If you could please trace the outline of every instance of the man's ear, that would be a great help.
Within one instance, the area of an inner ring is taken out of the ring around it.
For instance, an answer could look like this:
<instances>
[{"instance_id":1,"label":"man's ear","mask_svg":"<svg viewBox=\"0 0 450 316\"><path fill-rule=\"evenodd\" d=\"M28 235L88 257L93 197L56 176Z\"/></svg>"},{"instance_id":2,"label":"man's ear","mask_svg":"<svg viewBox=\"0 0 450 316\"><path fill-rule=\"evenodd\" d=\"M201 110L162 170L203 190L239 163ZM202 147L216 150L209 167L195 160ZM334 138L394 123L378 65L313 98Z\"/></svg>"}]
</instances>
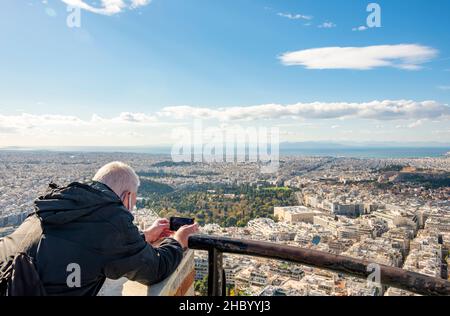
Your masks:
<instances>
[{"instance_id":1,"label":"man's ear","mask_svg":"<svg viewBox=\"0 0 450 316\"><path fill-rule=\"evenodd\" d=\"M128 206L129 200L129 196L130 192L125 192L122 194L122 198L121 198L123 205L127 208L129 208L129 204Z\"/></svg>"}]
</instances>

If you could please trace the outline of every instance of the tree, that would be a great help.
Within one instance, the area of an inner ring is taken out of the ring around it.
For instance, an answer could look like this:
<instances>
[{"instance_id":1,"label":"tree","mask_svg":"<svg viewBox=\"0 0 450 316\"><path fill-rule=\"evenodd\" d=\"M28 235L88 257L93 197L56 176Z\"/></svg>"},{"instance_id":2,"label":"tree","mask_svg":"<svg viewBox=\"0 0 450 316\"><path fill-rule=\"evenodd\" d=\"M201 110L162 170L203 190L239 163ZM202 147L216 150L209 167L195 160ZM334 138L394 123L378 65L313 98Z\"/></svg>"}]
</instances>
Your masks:
<instances>
[{"instance_id":1,"label":"tree","mask_svg":"<svg viewBox=\"0 0 450 316\"><path fill-rule=\"evenodd\" d=\"M231 216L227 218L226 221L226 225L227 227L231 227L236 226L237 220L234 216Z\"/></svg>"},{"instance_id":2,"label":"tree","mask_svg":"<svg viewBox=\"0 0 450 316\"><path fill-rule=\"evenodd\" d=\"M201 297L202 296L207 296L208 294L208 276L205 276L203 279L195 281L195 286L194 284L195 290L195 291L199 293Z\"/></svg>"}]
</instances>

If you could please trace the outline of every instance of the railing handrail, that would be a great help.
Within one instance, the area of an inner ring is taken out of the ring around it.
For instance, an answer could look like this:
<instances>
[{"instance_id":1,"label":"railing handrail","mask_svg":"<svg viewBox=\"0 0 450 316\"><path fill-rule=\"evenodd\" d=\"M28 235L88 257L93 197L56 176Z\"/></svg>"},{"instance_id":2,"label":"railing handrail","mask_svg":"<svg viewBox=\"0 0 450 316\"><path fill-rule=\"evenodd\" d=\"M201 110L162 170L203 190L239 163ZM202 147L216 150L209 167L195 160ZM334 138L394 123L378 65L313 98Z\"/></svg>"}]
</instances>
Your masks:
<instances>
[{"instance_id":1,"label":"railing handrail","mask_svg":"<svg viewBox=\"0 0 450 316\"><path fill-rule=\"evenodd\" d=\"M250 240L235 239L223 237L200 235L194 235L189 238L189 248L196 250L204 250L209 252L209 295L216 295L224 294L221 289L211 288L212 287L223 287L224 280L221 280L223 274L222 259L222 253L228 253L260 257L292 262L366 279L373 273L374 269L373 262L339 255L335 255L321 251L260 241ZM445 296L450 295L450 282L446 280L417 273L404 270L400 268L377 264L380 270L380 283L386 286L390 286L423 295Z\"/></svg>"}]
</instances>

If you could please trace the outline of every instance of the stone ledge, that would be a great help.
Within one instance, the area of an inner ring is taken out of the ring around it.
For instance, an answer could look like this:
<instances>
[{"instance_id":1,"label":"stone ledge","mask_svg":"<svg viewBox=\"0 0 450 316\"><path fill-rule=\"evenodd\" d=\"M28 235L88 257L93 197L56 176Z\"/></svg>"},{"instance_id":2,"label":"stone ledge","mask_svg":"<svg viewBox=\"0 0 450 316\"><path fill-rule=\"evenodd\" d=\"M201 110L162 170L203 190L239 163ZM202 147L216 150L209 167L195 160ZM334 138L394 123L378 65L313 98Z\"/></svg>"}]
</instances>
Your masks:
<instances>
[{"instance_id":1,"label":"stone ledge","mask_svg":"<svg viewBox=\"0 0 450 316\"><path fill-rule=\"evenodd\" d=\"M179 266L173 274L165 280L150 287L137 282L131 281L125 278L117 280L108 280L107 279L98 296L194 296L194 281L195 277L194 254L194 250L190 250L185 253L182 261Z\"/></svg>"}]
</instances>

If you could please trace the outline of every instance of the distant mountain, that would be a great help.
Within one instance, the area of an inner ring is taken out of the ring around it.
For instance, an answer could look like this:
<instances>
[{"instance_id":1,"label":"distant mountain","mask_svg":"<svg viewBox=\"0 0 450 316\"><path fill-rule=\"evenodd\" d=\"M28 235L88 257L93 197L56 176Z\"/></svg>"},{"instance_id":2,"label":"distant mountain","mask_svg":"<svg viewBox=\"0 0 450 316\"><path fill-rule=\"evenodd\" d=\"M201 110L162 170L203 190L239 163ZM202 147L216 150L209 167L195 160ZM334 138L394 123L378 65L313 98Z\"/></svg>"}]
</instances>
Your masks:
<instances>
[{"instance_id":1,"label":"distant mountain","mask_svg":"<svg viewBox=\"0 0 450 316\"><path fill-rule=\"evenodd\" d=\"M437 142L350 142L316 141L307 141L303 142L280 142L280 154L295 154L299 153L308 154L316 156L374 156L374 151L378 150L377 157L411 157L442 156L450 151L450 144ZM171 155L171 145L165 146L133 146L135 147L91 146L43 147L26 147L12 146L0 148L0 151L25 151L48 152L77 152L100 153L142 153L160 155ZM166 162L161 162L154 167L165 167L175 166L175 164ZM362 153L364 151L373 153L368 154Z\"/></svg>"},{"instance_id":2,"label":"distant mountain","mask_svg":"<svg viewBox=\"0 0 450 316\"><path fill-rule=\"evenodd\" d=\"M280 154L291 155L330 157L372 158L413 158L436 157L442 157L450 150L450 146L440 143L396 143L392 142L384 143L365 143L361 142L349 143L321 142L301 142L297 143L280 143Z\"/></svg>"},{"instance_id":3,"label":"distant mountain","mask_svg":"<svg viewBox=\"0 0 450 316\"><path fill-rule=\"evenodd\" d=\"M349 145L339 144L341 143L327 142L283 142L285 143L280 143L280 149L282 150L297 149L310 149L325 148L334 149L341 148L345 148L349 147Z\"/></svg>"},{"instance_id":4,"label":"distant mountain","mask_svg":"<svg viewBox=\"0 0 450 316\"><path fill-rule=\"evenodd\" d=\"M48 152L72 152L105 153L113 153L117 152L122 153L138 153L161 154L171 154L171 146L130 146L126 147L118 146L62 146L40 147L30 147L10 146L7 147L0 147L0 151L25 151Z\"/></svg>"},{"instance_id":5,"label":"distant mountain","mask_svg":"<svg viewBox=\"0 0 450 316\"><path fill-rule=\"evenodd\" d=\"M304 142L284 142L280 143L280 149L325 149L333 149L356 148L360 147L369 148L425 148L450 148L450 143L430 142L334 142L320 141L316 142L310 141Z\"/></svg>"}]
</instances>

